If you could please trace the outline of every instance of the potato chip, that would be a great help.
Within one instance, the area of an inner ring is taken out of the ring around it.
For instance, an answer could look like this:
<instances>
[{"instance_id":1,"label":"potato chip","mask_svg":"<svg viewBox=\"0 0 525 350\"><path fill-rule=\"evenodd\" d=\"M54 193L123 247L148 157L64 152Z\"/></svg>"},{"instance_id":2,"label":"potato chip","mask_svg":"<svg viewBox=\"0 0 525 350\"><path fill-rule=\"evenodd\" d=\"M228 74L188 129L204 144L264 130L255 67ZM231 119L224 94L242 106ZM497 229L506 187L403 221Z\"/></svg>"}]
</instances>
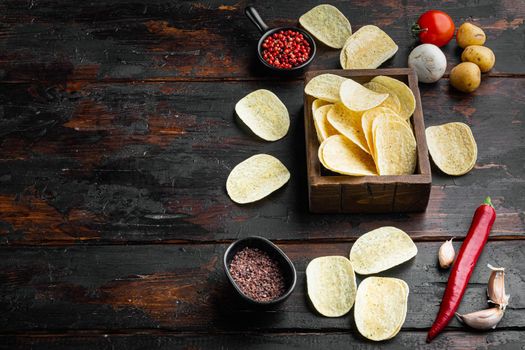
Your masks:
<instances>
[{"instance_id":1,"label":"potato chip","mask_svg":"<svg viewBox=\"0 0 525 350\"><path fill-rule=\"evenodd\" d=\"M314 115L315 111L320 107L324 105L331 104L331 102L326 101L319 99L315 99L312 103L312 115Z\"/></svg>"},{"instance_id":2,"label":"potato chip","mask_svg":"<svg viewBox=\"0 0 525 350\"><path fill-rule=\"evenodd\" d=\"M305 94L333 103L340 101L339 93L340 87L343 82L347 80L346 78L337 75L331 74L323 74L316 76L309 81L305 87Z\"/></svg>"},{"instance_id":3,"label":"potato chip","mask_svg":"<svg viewBox=\"0 0 525 350\"><path fill-rule=\"evenodd\" d=\"M399 100L401 105L401 109L399 115L404 119L409 119L415 111L416 101L413 93L411 89L404 83L396 79L386 76L376 76L370 81L380 84L384 86L388 89L388 93L397 96Z\"/></svg>"},{"instance_id":4,"label":"potato chip","mask_svg":"<svg viewBox=\"0 0 525 350\"><path fill-rule=\"evenodd\" d=\"M372 128L372 124L375 119L376 118L383 115L392 116L398 115L392 109L385 107L378 106L365 112L361 117L361 125L367 144L369 150L371 155L375 159L373 139Z\"/></svg>"},{"instance_id":5,"label":"potato chip","mask_svg":"<svg viewBox=\"0 0 525 350\"><path fill-rule=\"evenodd\" d=\"M353 142L341 135L336 135L330 137L323 142L322 146L322 154L319 158L323 165L330 170L341 174L357 176L377 175L373 159Z\"/></svg>"},{"instance_id":6,"label":"potato chip","mask_svg":"<svg viewBox=\"0 0 525 350\"><path fill-rule=\"evenodd\" d=\"M341 102L349 109L356 112L365 111L378 106L388 98L389 94L377 93L364 87L364 86L351 79L348 79L340 85L340 91L339 93Z\"/></svg>"},{"instance_id":7,"label":"potato chip","mask_svg":"<svg viewBox=\"0 0 525 350\"><path fill-rule=\"evenodd\" d=\"M306 269L307 291L309 297L316 310L321 314L328 317L338 317L346 314L352 307L354 303L356 292L356 284L355 275L351 263L347 258L340 256L327 256L316 258L309 263Z\"/></svg>"},{"instance_id":8,"label":"potato chip","mask_svg":"<svg viewBox=\"0 0 525 350\"><path fill-rule=\"evenodd\" d=\"M392 118L377 117L373 122L372 128L376 166L379 175L408 175L414 173L417 161L417 145L413 133L408 124L403 121Z\"/></svg>"},{"instance_id":9,"label":"potato chip","mask_svg":"<svg viewBox=\"0 0 525 350\"><path fill-rule=\"evenodd\" d=\"M417 253L417 247L409 236L403 231L397 228L389 226L385 226L371 231L358 238L351 248L350 255L350 260L355 271L360 274L367 275L377 273L391 268L413 258Z\"/></svg>"},{"instance_id":10,"label":"potato chip","mask_svg":"<svg viewBox=\"0 0 525 350\"><path fill-rule=\"evenodd\" d=\"M477 158L477 146L471 130L469 126L463 123L457 122L453 122L437 126L431 126L426 129L426 134L428 149L434 163L446 174L457 176L465 174L471 170L475 165Z\"/></svg>"},{"instance_id":11,"label":"potato chip","mask_svg":"<svg viewBox=\"0 0 525 350\"><path fill-rule=\"evenodd\" d=\"M258 154L247 159L235 166L229 175L226 184L227 193L234 202L241 204L254 202L267 196L281 187L289 181L290 174L286 167L276 158L270 155L264 154Z\"/></svg>"},{"instance_id":12,"label":"potato chip","mask_svg":"<svg viewBox=\"0 0 525 350\"><path fill-rule=\"evenodd\" d=\"M340 133L345 136L361 148L365 152L369 153L369 151L364 133L361 126L361 114L350 110L340 103L336 103L329 111L327 115L328 122Z\"/></svg>"},{"instance_id":13,"label":"potato chip","mask_svg":"<svg viewBox=\"0 0 525 350\"><path fill-rule=\"evenodd\" d=\"M275 141L282 138L287 134L290 124L289 114L287 108L275 94L268 90L262 89L253 92L247 95L238 102L235 107L235 111L241 120L258 136L267 141Z\"/></svg>"},{"instance_id":14,"label":"potato chip","mask_svg":"<svg viewBox=\"0 0 525 350\"><path fill-rule=\"evenodd\" d=\"M401 104L397 95L389 93L388 88L378 83L370 81L370 82L363 84L363 86L369 89L378 93L388 93L389 95L387 99L377 107L384 107L389 108L398 114L401 112Z\"/></svg>"},{"instance_id":15,"label":"potato chip","mask_svg":"<svg viewBox=\"0 0 525 350\"><path fill-rule=\"evenodd\" d=\"M327 119L327 115L332 108L333 104L328 104L330 105L325 105L318 108L314 114L314 124L319 142L321 143L326 139L331 136L339 134L339 132L329 123Z\"/></svg>"},{"instance_id":16,"label":"potato chip","mask_svg":"<svg viewBox=\"0 0 525 350\"><path fill-rule=\"evenodd\" d=\"M299 18L299 23L311 34L320 41L330 47L339 49L342 48L348 37L352 34L351 25L347 18L334 6L326 4L322 4L313 8Z\"/></svg>"},{"instance_id":17,"label":"potato chip","mask_svg":"<svg viewBox=\"0 0 525 350\"><path fill-rule=\"evenodd\" d=\"M340 62L343 69L373 69L377 68L383 63L393 56L397 52L398 47L392 39L386 33L376 26L371 25L367 25L362 27L348 38L343 47L340 53Z\"/></svg>"},{"instance_id":18,"label":"potato chip","mask_svg":"<svg viewBox=\"0 0 525 350\"><path fill-rule=\"evenodd\" d=\"M406 316L408 300L408 287L404 281L395 278L379 277L368 277L360 283L356 295L354 313L354 318L359 332L365 337L374 341L380 341L392 338L399 332L405 320Z\"/></svg>"}]
</instances>

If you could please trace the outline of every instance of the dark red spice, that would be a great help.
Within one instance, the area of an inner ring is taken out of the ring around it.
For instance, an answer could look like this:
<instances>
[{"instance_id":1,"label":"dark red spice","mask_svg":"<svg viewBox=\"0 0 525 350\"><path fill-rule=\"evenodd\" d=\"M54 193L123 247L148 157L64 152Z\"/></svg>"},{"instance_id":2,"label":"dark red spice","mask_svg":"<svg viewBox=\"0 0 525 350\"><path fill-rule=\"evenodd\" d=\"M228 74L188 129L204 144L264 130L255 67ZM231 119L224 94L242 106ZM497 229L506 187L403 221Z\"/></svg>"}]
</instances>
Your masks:
<instances>
[{"instance_id":1,"label":"dark red spice","mask_svg":"<svg viewBox=\"0 0 525 350\"><path fill-rule=\"evenodd\" d=\"M264 302L276 299L284 294L285 290L285 283L282 271L278 262L271 258L267 253L256 248L246 247L235 254L230 265L229 271L235 282L244 294L255 300Z\"/></svg>"},{"instance_id":2,"label":"dark red spice","mask_svg":"<svg viewBox=\"0 0 525 350\"><path fill-rule=\"evenodd\" d=\"M311 47L309 43L300 32L292 30L282 30L267 37L264 41L262 45L263 50L262 53L264 60L274 67L284 69L289 69L301 65L309 59Z\"/></svg>"}]
</instances>

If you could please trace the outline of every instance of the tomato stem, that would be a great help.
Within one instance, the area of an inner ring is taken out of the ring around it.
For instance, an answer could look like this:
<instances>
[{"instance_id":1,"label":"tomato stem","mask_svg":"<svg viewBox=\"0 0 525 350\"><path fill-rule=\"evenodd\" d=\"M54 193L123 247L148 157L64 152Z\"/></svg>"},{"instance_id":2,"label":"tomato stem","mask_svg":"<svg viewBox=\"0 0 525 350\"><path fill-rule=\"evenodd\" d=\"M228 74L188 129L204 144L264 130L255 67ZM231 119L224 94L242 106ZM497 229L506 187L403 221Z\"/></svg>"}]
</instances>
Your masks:
<instances>
[{"instance_id":1,"label":"tomato stem","mask_svg":"<svg viewBox=\"0 0 525 350\"><path fill-rule=\"evenodd\" d=\"M428 31L428 28L421 28L418 23L414 23L411 28L412 35L415 37L416 37L420 34L419 33Z\"/></svg>"},{"instance_id":2,"label":"tomato stem","mask_svg":"<svg viewBox=\"0 0 525 350\"><path fill-rule=\"evenodd\" d=\"M494 208L493 204L492 204L490 196L487 196L484 201L484 204L489 206L493 208Z\"/></svg>"}]
</instances>

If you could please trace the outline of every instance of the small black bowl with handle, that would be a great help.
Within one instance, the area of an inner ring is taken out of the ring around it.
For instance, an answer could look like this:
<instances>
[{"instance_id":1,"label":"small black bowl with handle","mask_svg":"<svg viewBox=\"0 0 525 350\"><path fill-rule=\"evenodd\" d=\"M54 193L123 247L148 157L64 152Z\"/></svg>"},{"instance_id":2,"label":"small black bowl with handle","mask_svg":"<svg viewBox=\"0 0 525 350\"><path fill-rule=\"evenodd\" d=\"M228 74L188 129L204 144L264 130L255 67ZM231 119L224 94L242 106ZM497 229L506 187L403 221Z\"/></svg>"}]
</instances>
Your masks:
<instances>
[{"instance_id":1,"label":"small black bowl with handle","mask_svg":"<svg viewBox=\"0 0 525 350\"><path fill-rule=\"evenodd\" d=\"M262 64L267 68L275 72L286 74L301 74L304 70L314 59L316 52L316 45L312 36L304 30L297 27L285 27L269 28L260 16L256 9L251 6L245 7L245 13L247 16L255 25L258 28L262 35L258 42L257 49L257 55ZM310 51L308 59L300 65L289 68L279 68L272 65L264 59L263 50L263 43L267 38L277 32L286 31L290 30L301 33L310 46Z\"/></svg>"},{"instance_id":2,"label":"small black bowl with handle","mask_svg":"<svg viewBox=\"0 0 525 350\"><path fill-rule=\"evenodd\" d=\"M226 275L239 296L250 304L255 306L266 307L272 306L281 303L291 295L295 287L297 279L297 274L294 265L285 253L278 247L266 238L255 236L244 238L233 242L227 249L224 255L223 262ZM285 287L285 292L278 298L268 301L259 301L252 298L242 292L230 272L230 265L235 255L240 251L247 247L252 248L256 248L268 254L268 256L278 263L283 275Z\"/></svg>"}]
</instances>

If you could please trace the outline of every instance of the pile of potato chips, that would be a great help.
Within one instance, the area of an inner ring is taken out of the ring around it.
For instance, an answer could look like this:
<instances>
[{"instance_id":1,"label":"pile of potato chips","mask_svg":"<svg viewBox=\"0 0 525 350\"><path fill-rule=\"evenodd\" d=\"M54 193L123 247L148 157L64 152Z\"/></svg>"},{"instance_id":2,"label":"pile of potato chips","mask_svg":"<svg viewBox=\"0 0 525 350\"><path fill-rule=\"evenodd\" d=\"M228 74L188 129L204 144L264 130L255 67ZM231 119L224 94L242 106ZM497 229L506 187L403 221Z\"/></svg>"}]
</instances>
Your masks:
<instances>
[{"instance_id":1,"label":"pile of potato chips","mask_svg":"<svg viewBox=\"0 0 525 350\"><path fill-rule=\"evenodd\" d=\"M326 169L345 175L361 176L370 175L406 175L414 173L417 161L417 146L410 122L410 118L416 107L415 97L409 87L399 80L385 76L377 76L363 85L353 80L333 74L322 74L311 79L305 87L305 93L316 98L312 104L312 113L315 127L320 145L318 152L320 161Z\"/></svg>"},{"instance_id":2,"label":"pile of potato chips","mask_svg":"<svg viewBox=\"0 0 525 350\"><path fill-rule=\"evenodd\" d=\"M349 258L341 256L326 256L313 259L308 265L306 270L307 288L308 295L313 306L322 315L328 317L339 317L348 313L354 305L354 318L359 332L368 339L379 341L392 338L399 332L405 320L408 304L409 287L405 281L396 278L380 277L367 277L357 286L355 273L367 275L384 271L411 259L417 254L417 248L409 236L401 230L394 227L382 227L365 234L358 239L352 247Z\"/></svg>"}]
</instances>

